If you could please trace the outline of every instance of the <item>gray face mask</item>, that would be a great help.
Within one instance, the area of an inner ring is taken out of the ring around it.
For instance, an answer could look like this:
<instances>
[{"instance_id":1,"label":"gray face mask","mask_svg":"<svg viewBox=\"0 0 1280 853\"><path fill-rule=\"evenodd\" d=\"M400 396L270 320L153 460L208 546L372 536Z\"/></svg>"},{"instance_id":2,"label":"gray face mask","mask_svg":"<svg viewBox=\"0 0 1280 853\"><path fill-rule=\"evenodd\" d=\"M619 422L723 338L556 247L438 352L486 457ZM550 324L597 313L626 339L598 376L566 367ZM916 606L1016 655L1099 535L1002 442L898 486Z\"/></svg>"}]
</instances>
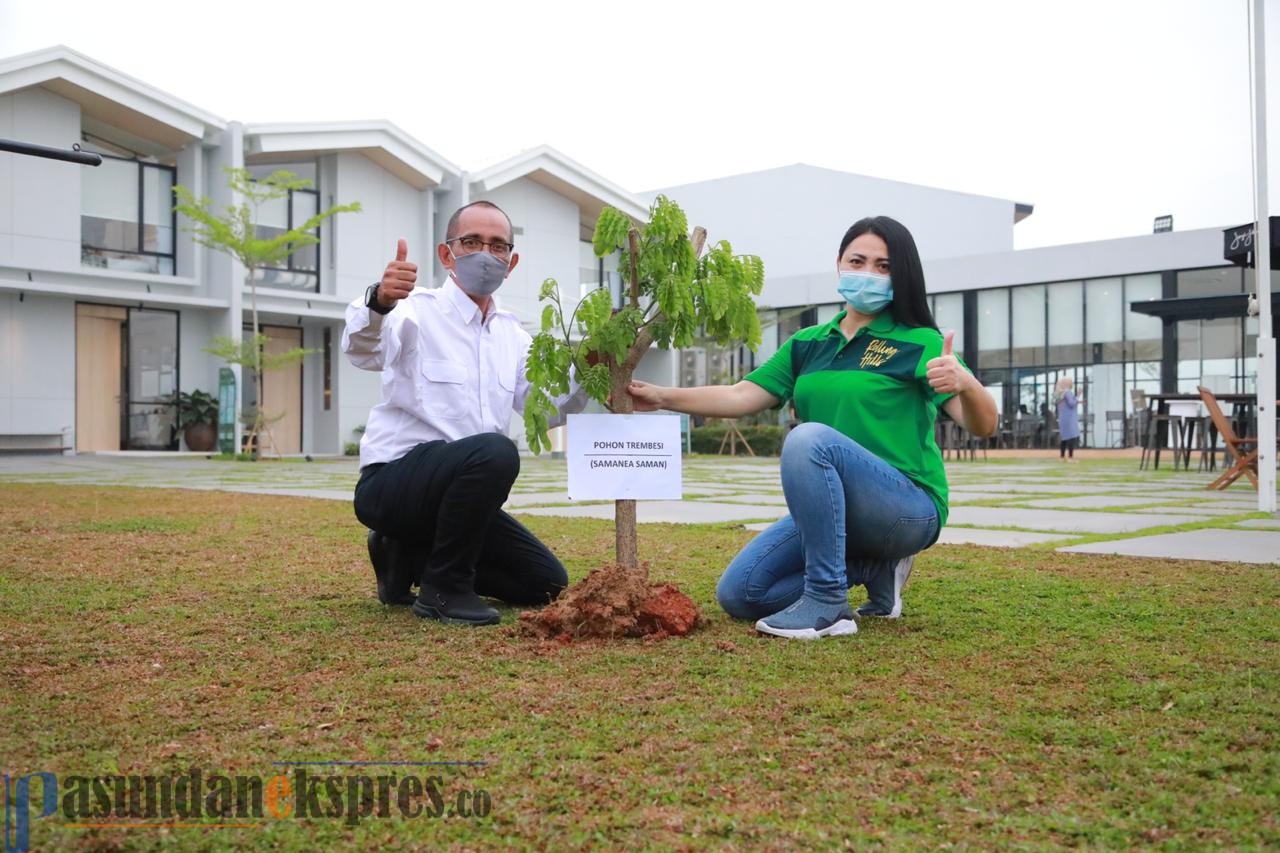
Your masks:
<instances>
[{"instance_id":1,"label":"gray face mask","mask_svg":"<svg viewBox=\"0 0 1280 853\"><path fill-rule=\"evenodd\" d=\"M503 284L509 268L509 261L504 261L485 251L478 251L460 256L454 255L455 265L452 275L462 290L472 296L489 296Z\"/></svg>"}]
</instances>

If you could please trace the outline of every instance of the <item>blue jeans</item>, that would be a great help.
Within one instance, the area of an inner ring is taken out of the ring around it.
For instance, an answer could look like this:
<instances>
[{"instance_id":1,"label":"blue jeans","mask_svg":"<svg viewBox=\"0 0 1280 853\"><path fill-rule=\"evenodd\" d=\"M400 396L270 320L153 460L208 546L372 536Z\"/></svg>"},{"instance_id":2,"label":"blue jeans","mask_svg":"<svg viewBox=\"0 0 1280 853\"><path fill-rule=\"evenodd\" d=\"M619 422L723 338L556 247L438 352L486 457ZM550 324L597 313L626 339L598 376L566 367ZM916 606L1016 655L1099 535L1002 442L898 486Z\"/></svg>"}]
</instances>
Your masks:
<instances>
[{"instance_id":1,"label":"blue jeans","mask_svg":"<svg viewBox=\"0 0 1280 853\"><path fill-rule=\"evenodd\" d=\"M849 587L865 583L877 572L931 545L938 535L939 520L936 507L928 494L904 475L837 430L814 422L797 426L785 440L781 458L781 481L790 514L756 536L728 566L717 585L717 599L725 611L736 618L753 620L776 613L797 600L804 593L821 602L845 603Z\"/></svg>"}]
</instances>

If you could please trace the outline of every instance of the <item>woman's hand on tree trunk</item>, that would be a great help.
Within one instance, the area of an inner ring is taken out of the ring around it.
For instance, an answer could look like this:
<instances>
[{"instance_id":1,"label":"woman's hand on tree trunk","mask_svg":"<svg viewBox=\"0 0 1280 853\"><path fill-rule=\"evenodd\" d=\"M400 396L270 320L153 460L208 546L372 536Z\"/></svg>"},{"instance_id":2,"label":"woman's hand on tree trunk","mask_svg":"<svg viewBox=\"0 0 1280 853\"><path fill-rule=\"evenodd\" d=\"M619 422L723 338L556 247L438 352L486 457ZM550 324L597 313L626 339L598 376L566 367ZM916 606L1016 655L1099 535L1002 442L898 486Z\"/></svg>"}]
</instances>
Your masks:
<instances>
[{"instance_id":1,"label":"woman's hand on tree trunk","mask_svg":"<svg viewBox=\"0 0 1280 853\"><path fill-rule=\"evenodd\" d=\"M635 412L649 412L665 408L665 400L667 388L639 381L633 380L627 387L627 391L632 396Z\"/></svg>"}]
</instances>

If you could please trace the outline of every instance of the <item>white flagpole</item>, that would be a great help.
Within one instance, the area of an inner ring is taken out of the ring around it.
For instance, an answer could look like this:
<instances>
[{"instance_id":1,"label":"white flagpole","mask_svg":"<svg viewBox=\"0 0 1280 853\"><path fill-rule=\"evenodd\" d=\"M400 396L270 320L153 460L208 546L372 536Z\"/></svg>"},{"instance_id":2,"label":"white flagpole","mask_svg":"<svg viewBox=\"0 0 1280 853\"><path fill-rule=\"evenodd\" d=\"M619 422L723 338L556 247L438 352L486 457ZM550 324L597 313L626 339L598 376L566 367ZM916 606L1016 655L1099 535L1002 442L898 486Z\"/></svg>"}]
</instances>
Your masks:
<instances>
[{"instance_id":1,"label":"white flagpole","mask_svg":"<svg viewBox=\"0 0 1280 853\"><path fill-rule=\"evenodd\" d=\"M1251 76L1253 99L1253 134L1255 233L1254 245L1255 281L1259 306L1259 333L1257 341L1257 364L1256 403L1259 449L1258 474L1258 509L1264 512L1276 512L1276 344L1272 329L1270 277L1271 255L1267 176L1265 74L1265 37L1264 0L1253 0L1250 23L1253 49Z\"/></svg>"}]
</instances>

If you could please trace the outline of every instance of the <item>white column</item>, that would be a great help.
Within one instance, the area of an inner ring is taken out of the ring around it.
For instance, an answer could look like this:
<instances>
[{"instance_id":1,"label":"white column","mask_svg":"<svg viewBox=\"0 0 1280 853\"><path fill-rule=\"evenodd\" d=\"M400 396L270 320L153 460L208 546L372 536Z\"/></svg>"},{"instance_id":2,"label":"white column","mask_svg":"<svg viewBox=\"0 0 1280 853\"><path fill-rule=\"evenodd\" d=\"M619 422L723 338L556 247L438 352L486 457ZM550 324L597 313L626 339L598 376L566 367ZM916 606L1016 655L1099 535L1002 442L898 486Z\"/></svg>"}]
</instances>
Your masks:
<instances>
[{"instance_id":1,"label":"white column","mask_svg":"<svg viewBox=\"0 0 1280 853\"><path fill-rule=\"evenodd\" d=\"M1266 114L1265 82L1266 78L1264 0L1253 0L1250 20L1253 50L1251 73L1253 97L1253 133L1255 228L1255 279L1260 309L1256 382L1259 452L1258 475L1258 508L1264 512L1276 512L1276 344L1272 328L1270 282L1271 252L1267 179Z\"/></svg>"}]
</instances>

